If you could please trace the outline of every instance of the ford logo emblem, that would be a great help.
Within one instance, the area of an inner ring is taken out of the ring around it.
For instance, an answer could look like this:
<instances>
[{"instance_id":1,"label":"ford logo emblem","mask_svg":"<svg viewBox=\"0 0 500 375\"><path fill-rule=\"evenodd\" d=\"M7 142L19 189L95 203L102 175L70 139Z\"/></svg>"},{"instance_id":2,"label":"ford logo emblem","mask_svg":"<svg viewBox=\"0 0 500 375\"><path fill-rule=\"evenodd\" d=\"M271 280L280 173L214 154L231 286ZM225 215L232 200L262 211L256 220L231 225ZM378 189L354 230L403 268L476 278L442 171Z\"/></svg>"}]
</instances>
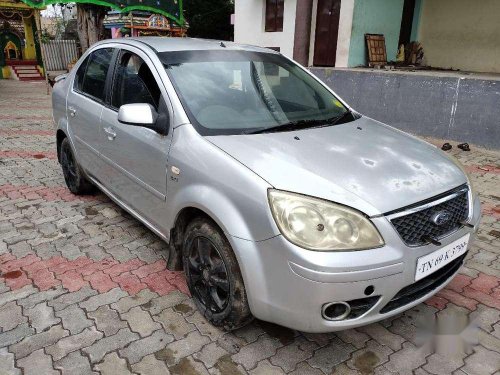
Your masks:
<instances>
[{"instance_id":1,"label":"ford logo emblem","mask_svg":"<svg viewBox=\"0 0 500 375\"><path fill-rule=\"evenodd\" d=\"M451 218L451 214L447 211L440 211L435 213L430 217L430 221L434 224L438 226L440 226L446 224Z\"/></svg>"}]
</instances>

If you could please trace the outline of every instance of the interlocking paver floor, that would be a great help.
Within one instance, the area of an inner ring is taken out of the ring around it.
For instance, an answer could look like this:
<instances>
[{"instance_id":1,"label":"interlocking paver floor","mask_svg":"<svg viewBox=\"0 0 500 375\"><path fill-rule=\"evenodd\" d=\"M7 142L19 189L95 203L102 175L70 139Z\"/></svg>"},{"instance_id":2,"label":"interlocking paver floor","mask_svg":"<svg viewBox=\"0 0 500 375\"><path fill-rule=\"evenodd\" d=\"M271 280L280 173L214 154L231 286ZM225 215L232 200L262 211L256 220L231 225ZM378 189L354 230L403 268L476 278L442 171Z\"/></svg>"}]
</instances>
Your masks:
<instances>
[{"instance_id":1,"label":"interlocking paver floor","mask_svg":"<svg viewBox=\"0 0 500 375\"><path fill-rule=\"evenodd\" d=\"M426 302L400 315L366 327L328 334L306 334L258 321L231 333L225 333L208 324L193 307L182 273L165 269L165 243L102 194L82 198L73 196L65 187L61 171L56 159L50 100L43 83L36 83L0 80L0 374L90 374L169 374L276 374L284 372L298 374L492 374L500 369L500 154L472 147L471 152L451 151L471 173L476 189L480 192L484 216L477 240L471 248L464 267L448 287ZM459 322L461 318L469 318L474 324L467 330L455 329L438 336L425 336L425 329L436 316L440 322Z\"/></svg>"}]
</instances>

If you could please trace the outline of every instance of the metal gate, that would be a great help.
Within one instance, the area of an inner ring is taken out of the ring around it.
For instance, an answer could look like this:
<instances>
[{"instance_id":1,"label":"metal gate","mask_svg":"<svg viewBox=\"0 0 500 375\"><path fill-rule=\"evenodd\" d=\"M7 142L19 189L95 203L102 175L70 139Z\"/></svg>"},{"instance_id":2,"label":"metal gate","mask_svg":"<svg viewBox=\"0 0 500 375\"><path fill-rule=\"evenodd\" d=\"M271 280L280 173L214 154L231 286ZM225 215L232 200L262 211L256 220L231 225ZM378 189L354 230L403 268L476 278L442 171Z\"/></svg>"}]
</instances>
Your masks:
<instances>
[{"instance_id":1,"label":"metal gate","mask_svg":"<svg viewBox=\"0 0 500 375\"><path fill-rule=\"evenodd\" d=\"M78 50L77 45L75 40L51 40L46 43L42 43L41 47L42 47L44 55L45 61L45 67L47 71L67 70L67 65L70 63L75 61L78 57Z\"/></svg>"}]
</instances>

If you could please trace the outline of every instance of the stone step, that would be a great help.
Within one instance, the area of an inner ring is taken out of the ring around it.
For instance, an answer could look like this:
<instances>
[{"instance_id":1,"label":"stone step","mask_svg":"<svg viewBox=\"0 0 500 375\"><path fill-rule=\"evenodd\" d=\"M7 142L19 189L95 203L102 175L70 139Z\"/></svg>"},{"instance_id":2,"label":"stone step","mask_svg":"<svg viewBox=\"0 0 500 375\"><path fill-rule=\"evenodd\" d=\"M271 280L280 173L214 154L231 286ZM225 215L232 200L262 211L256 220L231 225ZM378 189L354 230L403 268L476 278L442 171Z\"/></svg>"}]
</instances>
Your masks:
<instances>
[{"instance_id":1,"label":"stone step","mask_svg":"<svg viewBox=\"0 0 500 375\"><path fill-rule=\"evenodd\" d=\"M37 67L32 65L25 65L21 66L13 66L12 68L17 71L33 70L37 70Z\"/></svg>"},{"instance_id":2,"label":"stone step","mask_svg":"<svg viewBox=\"0 0 500 375\"><path fill-rule=\"evenodd\" d=\"M40 73L36 65L30 64L31 65L26 64L24 65L16 65L12 66L12 69L17 79L20 80L24 81L31 80L43 80L44 78Z\"/></svg>"},{"instance_id":3,"label":"stone step","mask_svg":"<svg viewBox=\"0 0 500 375\"><path fill-rule=\"evenodd\" d=\"M40 76L36 77L19 77L18 79L21 81L43 81L44 79L44 77Z\"/></svg>"},{"instance_id":4,"label":"stone step","mask_svg":"<svg viewBox=\"0 0 500 375\"><path fill-rule=\"evenodd\" d=\"M40 77L42 76L38 73L27 73L25 74L18 74L18 77L21 78L39 77Z\"/></svg>"},{"instance_id":5,"label":"stone step","mask_svg":"<svg viewBox=\"0 0 500 375\"><path fill-rule=\"evenodd\" d=\"M22 73L30 71L37 71L39 70L35 67L31 67L33 68L25 69L13 69L17 72Z\"/></svg>"},{"instance_id":6,"label":"stone step","mask_svg":"<svg viewBox=\"0 0 500 375\"><path fill-rule=\"evenodd\" d=\"M6 61L6 65L14 67L26 65L37 65L37 61L35 60L8 60L10 61Z\"/></svg>"}]
</instances>

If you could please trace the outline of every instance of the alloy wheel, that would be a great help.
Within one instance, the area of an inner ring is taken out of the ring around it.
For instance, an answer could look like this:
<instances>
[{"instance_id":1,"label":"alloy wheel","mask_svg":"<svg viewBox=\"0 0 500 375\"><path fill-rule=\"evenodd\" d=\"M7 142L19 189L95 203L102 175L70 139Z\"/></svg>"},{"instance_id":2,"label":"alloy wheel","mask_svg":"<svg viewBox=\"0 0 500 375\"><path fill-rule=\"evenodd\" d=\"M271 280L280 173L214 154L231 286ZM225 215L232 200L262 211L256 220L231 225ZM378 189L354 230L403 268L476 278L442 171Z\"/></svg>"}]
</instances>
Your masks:
<instances>
[{"instance_id":1,"label":"alloy wheel","mask_svg":"<svg viewBox=\"0 0 500 375\"><path fill-rule=\"evenodd\" d=\"M219 313L223 311L228 304L229 298L230 285L227 270L223 260L215 244L208 238L201 236L195 236L191 242L188 255L188 271L189 279L194 295L206 308L215 313Z\"/></svg>"},{"instance_id":2,"label":"alloy wheel","mask_svg":"<svg viewBox=\"0 0 500 375\"><path fill-rule=\"evenodd\" d=\"M77 187L76 186L77 174L75 161L73 155L71 151L68 147L64 147L62 151L61 158L61 163L65 179L71 190Z\"/></svg>"}]
</instances>

